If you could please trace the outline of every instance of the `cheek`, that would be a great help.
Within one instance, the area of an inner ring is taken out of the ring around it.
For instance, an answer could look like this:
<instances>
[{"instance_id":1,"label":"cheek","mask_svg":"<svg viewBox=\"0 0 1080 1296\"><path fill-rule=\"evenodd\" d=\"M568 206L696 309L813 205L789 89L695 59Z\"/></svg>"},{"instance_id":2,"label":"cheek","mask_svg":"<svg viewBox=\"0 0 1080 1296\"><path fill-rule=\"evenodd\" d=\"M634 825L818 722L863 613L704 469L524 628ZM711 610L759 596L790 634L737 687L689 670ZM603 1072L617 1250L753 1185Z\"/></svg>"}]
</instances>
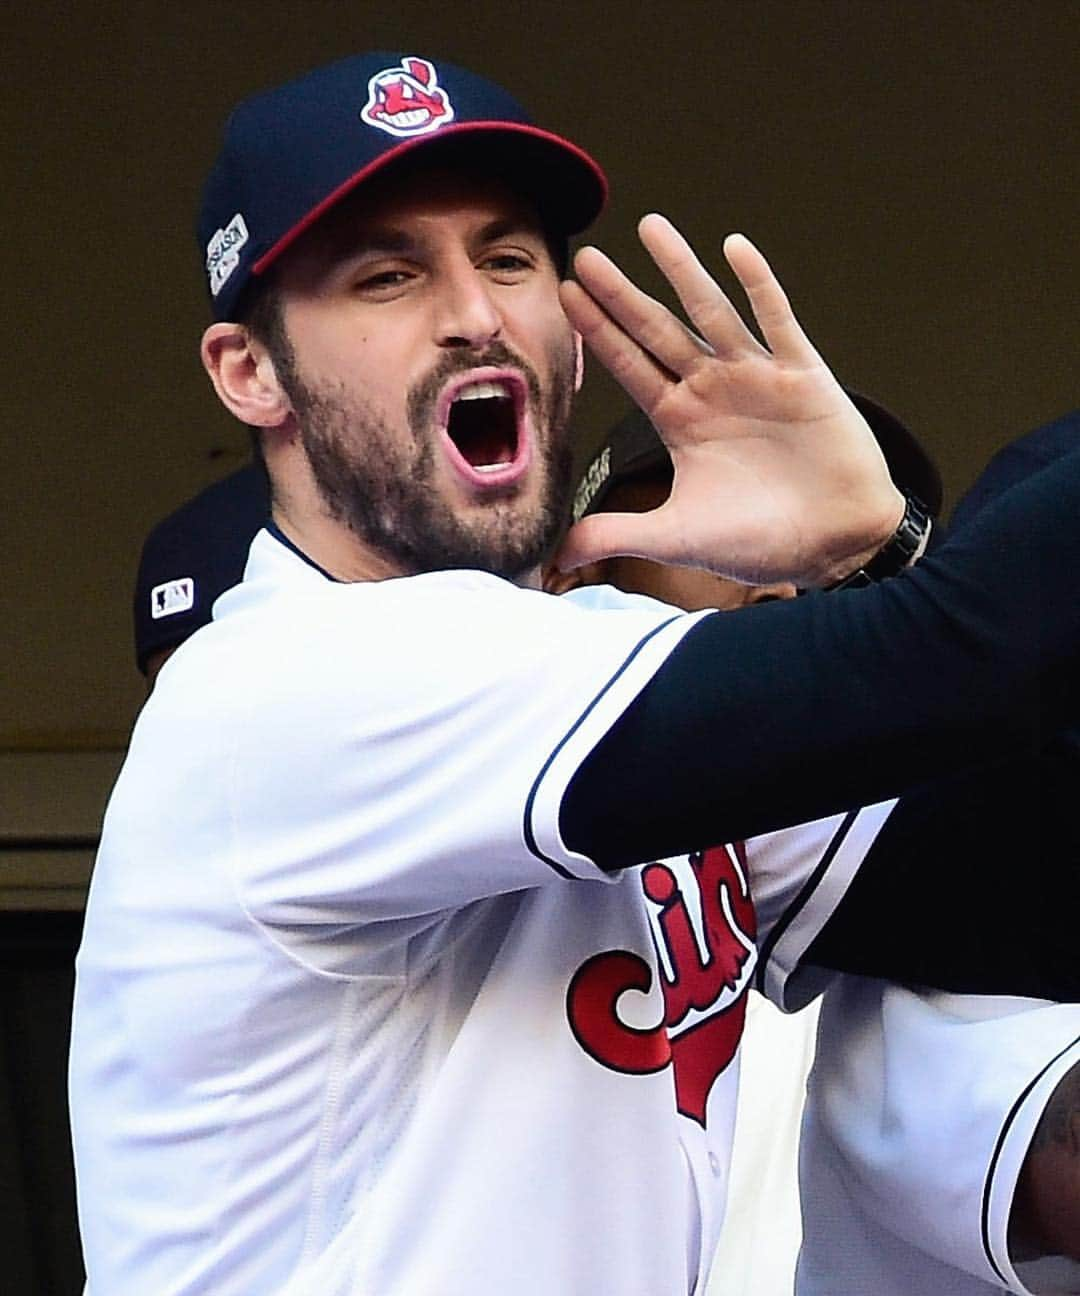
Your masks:
<instances>
[{"instance_id":1,"label":"cheek","mask_svg":"<svg viewBox=\"0 0 1080 1296\"><path fill-rule=\"evenodd\" d=\"M570 379L574 379L575 391L580 384L581 364L581 341L571 327L559 302L557 292L553 289L524 294L518 298L504 299L501 312L507 341L518 349L536 366L551 368L556 367Z\"/></svg>"},{"instance_id":2,"label":"cheek","mask_svg":"<svg viewBox=\"0 0 1080 1296\"><path fill-rule=\"evenodd\" d=\"M401 380L406 358L412 354L412 341L390 316L376 325L349 304L336 303L334 308L314 309L294 308L288 319L289 334L299 371L324 384L352 387L361 382L371 391Z\"/></svg>"},{"instance_id":3,"label":"cheek","mask_svg":"<svg viewBox=\"0 0 1080 1296\"><path fill-rule=\"evenodd\" d=\"M368 335L359 334L343 339L339 334L317 339L303 354L296 348L300 373L329 395L337 394L347 404L392 421L404 419L407 392L411 378L407 366L408 348L390 335L381 333Z\"/></svg>"}]
</instances>

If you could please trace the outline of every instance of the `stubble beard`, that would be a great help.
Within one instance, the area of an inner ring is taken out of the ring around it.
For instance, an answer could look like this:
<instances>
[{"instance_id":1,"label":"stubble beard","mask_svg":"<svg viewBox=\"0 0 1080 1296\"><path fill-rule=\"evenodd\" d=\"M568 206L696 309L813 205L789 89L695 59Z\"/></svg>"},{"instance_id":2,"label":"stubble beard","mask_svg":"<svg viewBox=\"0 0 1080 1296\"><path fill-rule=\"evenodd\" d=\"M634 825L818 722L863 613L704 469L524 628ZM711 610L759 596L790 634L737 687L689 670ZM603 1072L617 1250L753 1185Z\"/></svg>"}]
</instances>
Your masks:
<instances>
[{"instance_id":1,"label":"stubble beard","mask_svg":"<svg viewBox=\"0 0 1080 1296\"><path fill-rule=\"evenodd\" d=\"M297 417L301 439L325 509L405 575L460 568L481 570L514 580L540 565L550 553L568 518L572 464L568 428L575 385L576 351L569 339L564 348L550 350L548 392L542 392L536 372L502 343L495 342L481 353L449 354L409 393L406 405L410 442L404 445L378 413L344 388L305 382L291 354L276 358L276 369ZM525 378L536 441L530 478L539 472L539 491L530 505L516 489L460 515L437 490L435 408L439 393L452 375L487 365L513 368Z\"/></svg>"}]
</instances>

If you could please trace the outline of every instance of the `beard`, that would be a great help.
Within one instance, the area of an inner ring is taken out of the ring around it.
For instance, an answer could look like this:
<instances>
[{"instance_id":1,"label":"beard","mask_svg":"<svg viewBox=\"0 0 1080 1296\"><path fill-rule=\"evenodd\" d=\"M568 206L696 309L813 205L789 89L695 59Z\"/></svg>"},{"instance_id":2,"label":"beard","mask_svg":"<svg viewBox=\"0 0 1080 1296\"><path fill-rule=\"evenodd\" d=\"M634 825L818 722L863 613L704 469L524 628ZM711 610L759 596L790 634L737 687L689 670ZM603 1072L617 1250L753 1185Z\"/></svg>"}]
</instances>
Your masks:
<instances>
[{"instance_id":1,"label":"beard","mask_svg":"<svg viewBox=\"0 0 1080 1296\"><path fill-rule=\"evenodd\" d=\"M463 568L483 570L512 580L537 567L551 551L568 518L572 460L567 432L575 385L576 351L570 341L549 353L550 384L545 395L534 370L502 343L494 342L481 353L449 354L409 391L406 408L409 438L405 443L377 412L341 384L333 387L303 381L292 354L280 355L275 366L297 417L302 442L326 511L406 574ZM525 378L536 437L532 474L539 472L540 488L533 504L523 500L517 487L460 515L437 490L435 409L440 391L451 376L484 365L513 368Z\"/></svg>"}]
</instances>

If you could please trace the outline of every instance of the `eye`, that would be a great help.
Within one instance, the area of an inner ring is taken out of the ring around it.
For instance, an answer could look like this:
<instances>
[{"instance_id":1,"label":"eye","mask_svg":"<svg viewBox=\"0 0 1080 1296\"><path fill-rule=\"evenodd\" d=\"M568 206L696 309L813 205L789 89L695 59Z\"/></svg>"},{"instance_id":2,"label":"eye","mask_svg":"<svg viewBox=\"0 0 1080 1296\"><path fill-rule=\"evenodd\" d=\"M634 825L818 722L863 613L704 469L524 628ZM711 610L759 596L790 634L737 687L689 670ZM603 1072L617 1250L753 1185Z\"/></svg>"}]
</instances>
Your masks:
<instances>
[{"instance_id":1,"label":"eye","mask_svg":"<svg viewBox=\"0 0 1080 1296\"><path fill-rule=\"evenodd\" d=\"M392 295L408 285L414 276L411 271L399 267L361 273L354 281L354 290L361 295L379 298Z\"/></svg>"},{"instance_id":2,"label":"eye","mask_svg":"<svg viewBox=\"0 0 1080 1296\"><path fill-rule=\"evenodd\" d=\"M500 250L487 253L480 262L480 268L494 277L500 282L517 280L535 268L535 257L522 250Z\"/></svg>"},{"instance_id":3,"label":"eye","mask_svg":"<svg viewBox=\"0 0 1080 1296\"><path fill-rule=\"evenodd\" d=\"M513 269L520 268L526 268L532 263L523 254L513 253L501 253L487 257L486 264L493 268Z\"/></svg>"}]
</instances>

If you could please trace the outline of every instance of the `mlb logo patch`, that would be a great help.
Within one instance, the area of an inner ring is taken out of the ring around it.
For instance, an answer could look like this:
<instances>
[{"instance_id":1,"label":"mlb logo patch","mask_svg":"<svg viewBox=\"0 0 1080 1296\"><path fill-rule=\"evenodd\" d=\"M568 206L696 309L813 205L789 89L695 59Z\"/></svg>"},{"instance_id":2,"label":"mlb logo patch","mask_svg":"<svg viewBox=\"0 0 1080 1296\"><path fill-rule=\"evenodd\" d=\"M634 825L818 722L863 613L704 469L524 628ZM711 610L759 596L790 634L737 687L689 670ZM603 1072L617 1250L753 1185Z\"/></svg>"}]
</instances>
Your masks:
<instances>
[{"instance_id":1,"label":"mlb logo patch","mask_svg":"<svg viewBox=\"0 0 1080 1296\"><path fill-rule=\"evenodd\" d=\"M406 56L399 66L383 69L369 80L368 99L360 114L365 123L396 137L408 138L433 132L453 120L454 111L447 94L438 84L436 70L430 62L414 56Z\"/></svg>"},{"instance_id":2,"label":"mlb logo patch","mask_svg":"<svg viewBox=\"0 0 1080 1296\"><path fill-rule=\"evenodd\" d=\"M167 581L156 586L150 591L151 617L156 620L190 610L194 604L194 578L186 577Z\"/></svg>"}]
</instances>

